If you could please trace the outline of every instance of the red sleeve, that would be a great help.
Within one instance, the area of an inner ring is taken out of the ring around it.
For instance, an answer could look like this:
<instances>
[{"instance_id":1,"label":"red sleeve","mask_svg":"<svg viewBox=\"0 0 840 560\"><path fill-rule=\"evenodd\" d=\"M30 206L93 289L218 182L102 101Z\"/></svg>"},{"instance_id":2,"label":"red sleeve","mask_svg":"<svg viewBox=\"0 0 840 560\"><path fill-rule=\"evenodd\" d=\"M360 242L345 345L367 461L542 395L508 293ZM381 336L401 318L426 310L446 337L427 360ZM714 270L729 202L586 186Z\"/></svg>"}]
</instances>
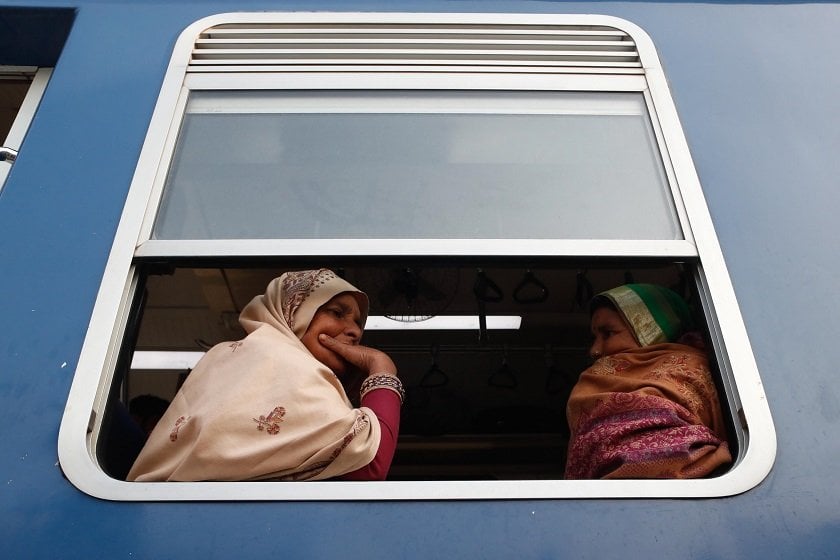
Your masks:
<instances>
[{"instance_id":1,"label":"red sleeve","mask_svg":"<svg viewBox=\"0 0 840 560\"><path fill-rule=\"evenodd\" d=\"M390 468L396 446L399 431L400 415L400 398L395 392L388 389L376 389L368 392L361 401L362 406L372 409L377 416L381 429L381 439L376 455L369 464L357 470L338 477L343 480L385 480Z\"/></svg>"}]
</instances>

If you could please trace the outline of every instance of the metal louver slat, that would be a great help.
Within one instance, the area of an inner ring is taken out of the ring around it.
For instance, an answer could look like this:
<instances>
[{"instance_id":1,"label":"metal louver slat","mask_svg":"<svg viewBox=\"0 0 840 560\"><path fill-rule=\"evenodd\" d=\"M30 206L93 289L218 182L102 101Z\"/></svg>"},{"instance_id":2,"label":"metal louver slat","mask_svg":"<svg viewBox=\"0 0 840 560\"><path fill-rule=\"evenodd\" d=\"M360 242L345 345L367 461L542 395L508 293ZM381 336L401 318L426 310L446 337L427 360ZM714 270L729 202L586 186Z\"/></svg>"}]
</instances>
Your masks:
<instances>
[{"instance_id":1,"label":"metal louver slat","mask_svg":"<svg viewBox=\"0 0 840 560\"><path fill-rule=\"evenodd\" d=\"M633 43L620 43L607 41L535 40L495 40L491 42L483 40L414 39L398 42L387 39L367 38L329 39L309 38L260 38L249 41L241 38L233 39L225 38L223 39L199 39L196 43L197 51L217 49L244 49L267 48L300 49L326 47L338 49L368 48L373 49L398 45L404 48L438 48L442 49L465 48L500 48L528 50L532 49L555 50L597 50L621 52L636 52Z\"/></svg>"},{"instance_id":2,"label":"metal louver slat","mask_svg":"<svg viewBox=\"0 0 840 560\"><path fill-rule=\"evenodd\" d=\"M500 66L554 68L558 71L588 67L626 72L641 68L636 45L626 33L610 27L562 25L551 26L503 25L404 25L359 23L355 24L244 24L219 25L203 32L195 42L190 63L191 71L226 71L242 71L251 66L283 72L283 67L340 66L348 68L356 65L384 67L405 66L419 70L419 66L441 69L447 67L484 66L496 69Z\"/></svg>"}]
</instances>

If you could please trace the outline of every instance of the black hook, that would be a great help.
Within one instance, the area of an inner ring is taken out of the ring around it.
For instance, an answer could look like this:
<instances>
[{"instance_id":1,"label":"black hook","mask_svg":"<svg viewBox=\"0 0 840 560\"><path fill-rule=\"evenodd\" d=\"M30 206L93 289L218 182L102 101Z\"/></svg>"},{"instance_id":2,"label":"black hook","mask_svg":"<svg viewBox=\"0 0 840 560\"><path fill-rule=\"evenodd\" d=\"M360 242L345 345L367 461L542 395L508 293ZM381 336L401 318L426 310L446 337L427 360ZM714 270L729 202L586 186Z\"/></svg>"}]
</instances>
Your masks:
<instances>
[{"instance_id":1,"label":"black hook","mask_svg":"<svg viewBox=\"0 0 840 560\"><path fill-rule=\"evenodd\" d=\"M504 346L502 364L499 369L488 378L488 385L496 387L512 389L517 387L518 382L515 374L508 364L507 355L507 345Z\"/></svg>"},{"instance_id":2,"label":"black hook","mask_svg":"<svg viewBox=\"0 0 840 560\"><path fill-rule=\"evenodd\" d=\"M546 301L549 295L547 287L534 276L530 269L526 271L524 276L515 289L513 295L514 300L521 304L540 303ZM528 294L529 291L533 292L536 289L535 293Z\"/></svg>"},{"instance_id":3,"label":"black hook","mask_svg":"<svg viewBox=\"0 0 840 560\"><path fill-rule=\"evenodd\" d=\"M485 304L488 302L500 302L503 298L503 293L496 283L487 277L482 269L477 269L477 276L473 287L473 291L478 303L479 331L479 343L487 343L486 308Z\"/></svg>"},{"instance_id":4,"label":"black hook","mask_svg":"<svg viewBox=\"0 0 840 560\"><path fill-rule=\"evenodd\" d=\"M449 381L449 376L437 365L438 345L433 345L430 350L432 355L432 364L419 382L420 387L430 388L441 387L447 385Z\"/></svg>"},{"instance_id":5,"label":"black hook","mask_svg":"<svg viewBox=\"0 0 840 560\"><path fill-rule=\"evenodd\" d=\"M494 281L490 279L482 269L478 269L476 280L473 287L473 293L480 301L487 302L498 302L502 300L504 295L501 289Z\"/></svg>"},{"instance_id":6,"label":"black hook","mask_svg":"<svg viewBox=\"0 0 840 560\"><path fill-rule=\"evenodd\" d=\"M588 280L587 275L588 270L584 269L576 274L576 291L574 301L575 306L579 309L586 309L594 294L594 291L591 282Z\"/></svg>"}]
</instances>

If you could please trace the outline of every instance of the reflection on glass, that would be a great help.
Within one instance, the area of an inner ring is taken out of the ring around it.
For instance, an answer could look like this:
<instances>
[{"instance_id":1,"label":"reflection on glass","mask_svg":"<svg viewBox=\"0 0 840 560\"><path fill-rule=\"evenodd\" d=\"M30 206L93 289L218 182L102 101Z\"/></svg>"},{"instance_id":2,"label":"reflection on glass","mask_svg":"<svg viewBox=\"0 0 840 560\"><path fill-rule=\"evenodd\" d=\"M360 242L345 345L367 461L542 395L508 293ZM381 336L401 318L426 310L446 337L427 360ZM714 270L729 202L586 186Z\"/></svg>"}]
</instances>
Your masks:
<instances>
[{"instance_id":1,"label":"reflection on glass","mask_svg":"<svg viewBox=\"0 0 840 560\"><path fill-rule=\"evenodd\" d=\"M491 92L352 94L334 94L321 103L306 104L306 93L261 92L209 93L193 94L178 140L153 234L158 239L466 238L549 239L679 239L682 235L641 94L507 93L500 97Z\"/></svg>"}]
</instances>

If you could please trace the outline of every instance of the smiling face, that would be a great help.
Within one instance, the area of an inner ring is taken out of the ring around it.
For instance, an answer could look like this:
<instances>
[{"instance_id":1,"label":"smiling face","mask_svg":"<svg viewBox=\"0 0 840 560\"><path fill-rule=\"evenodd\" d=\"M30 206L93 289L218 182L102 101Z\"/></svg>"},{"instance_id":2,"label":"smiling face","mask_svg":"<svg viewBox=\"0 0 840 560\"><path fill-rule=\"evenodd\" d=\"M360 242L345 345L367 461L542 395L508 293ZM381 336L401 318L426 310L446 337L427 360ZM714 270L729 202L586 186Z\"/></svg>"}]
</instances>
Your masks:
<instances>
[{"instance_id":1,"label":"smiling face","mask_svg":"<svg viewBox=\"0 0 840 560\"><path fill-rule=\"evenodd\" d=\"M599 307L592 313L591 324L591 330L594 340L590 350L590 356L594 359L641 347L634 337L629 327L622 317L616 310L609 307Z\"/></svg>"},{"instance_id":2,"label":"smiling face","mask_svg":"<svg viewBox=\"0 0 840 560\"><path fill-rule=\"evenodd\" d=\"M317 338L322 333L326 334L345 344L359 345L363 331L361 313L357 299L349 293L345 292L335 296L317 310L301 340L306 347L315 358L329 368L338 376L345 374L350 365L342 358L332 351L323 346Z\"/></svg>"}]
</instances>

